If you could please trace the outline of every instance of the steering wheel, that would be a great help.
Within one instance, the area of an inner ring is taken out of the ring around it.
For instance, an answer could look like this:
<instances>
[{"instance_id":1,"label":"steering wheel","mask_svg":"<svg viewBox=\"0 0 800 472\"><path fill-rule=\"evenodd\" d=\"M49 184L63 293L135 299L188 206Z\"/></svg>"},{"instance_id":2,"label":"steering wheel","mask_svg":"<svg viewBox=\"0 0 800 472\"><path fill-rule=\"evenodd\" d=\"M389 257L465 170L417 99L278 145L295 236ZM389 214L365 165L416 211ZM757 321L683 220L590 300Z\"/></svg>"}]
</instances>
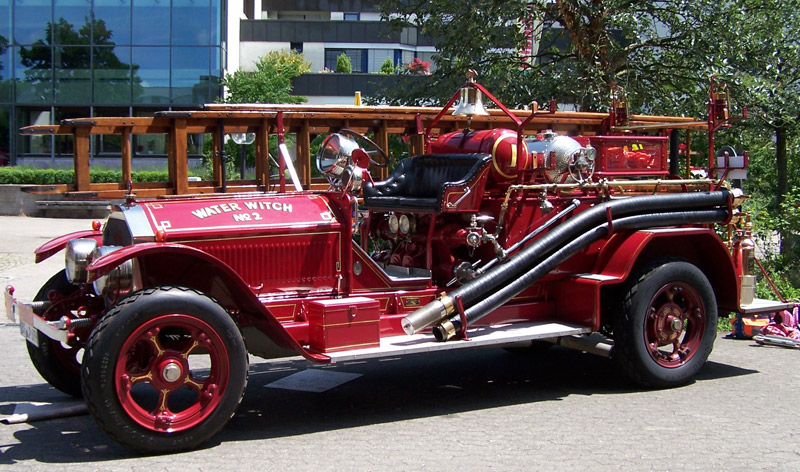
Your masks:
<instances>
[{"instance_id":1,"label":"steering wheel","mask_svg":"<svg viewBox=\"0 0 800 472\"><path fill-rule=\"evenodd\" d=\"M390 167L390 158L376 143L364 135L353 130L349 129L340 129L338 133L352 138L355 140L360 140L367 144L365 151L369 157L370 164L382 168ZM378 160L375 159L377 156Z\"/></svg>"}]
</instances>

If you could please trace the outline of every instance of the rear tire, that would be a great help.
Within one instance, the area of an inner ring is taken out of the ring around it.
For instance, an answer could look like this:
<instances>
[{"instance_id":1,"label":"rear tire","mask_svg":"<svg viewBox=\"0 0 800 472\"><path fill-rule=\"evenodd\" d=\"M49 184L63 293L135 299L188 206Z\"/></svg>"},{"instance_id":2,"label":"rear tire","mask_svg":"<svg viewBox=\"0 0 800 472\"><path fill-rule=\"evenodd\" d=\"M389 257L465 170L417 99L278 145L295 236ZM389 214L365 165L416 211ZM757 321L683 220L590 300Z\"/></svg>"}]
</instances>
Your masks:
<instances>
[{"instance_id":1,"label":"rear tire","mask_svg":"<svg viewBox=\"0 0 800 472\"><path fill-rule=\"evenodd\" d=\"M101 428L111 437L124 446L145 453L168 453L195 448L220 431L235 412L241 400L247 382L248 356L240 331L227 311L208 296L188 288L176 287L159 287L141 291L122 300L104 316L92 333L87 346L82 369L83 391L90 411Z\"/></svg>"},{"instance_id":2,"label":"rear tire","mask_svg":"<svg viewBox=\"0 0 800 472\"><path fill-rule=\"evenodd\" d=\"M705 363L712 349L716 335L717 315L718 311L713 289L705 275L695 266L685 261L670 261L649 266L639 273L627 287L614 328L615 345L613 354L629 377L641 386L657 388L669 388L682 385L690 381Z\"/></svg>"}]
</instances>

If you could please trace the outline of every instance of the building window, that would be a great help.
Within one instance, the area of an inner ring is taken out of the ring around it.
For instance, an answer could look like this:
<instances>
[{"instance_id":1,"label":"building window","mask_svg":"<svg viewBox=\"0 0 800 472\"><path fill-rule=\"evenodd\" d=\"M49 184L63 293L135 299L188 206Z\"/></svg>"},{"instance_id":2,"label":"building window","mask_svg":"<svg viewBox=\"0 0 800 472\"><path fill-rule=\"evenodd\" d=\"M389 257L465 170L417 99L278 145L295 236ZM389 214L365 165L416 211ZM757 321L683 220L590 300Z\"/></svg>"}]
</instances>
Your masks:
<instances>
[{"instance_id":1,"label":"building window","mask_svg":"<svg viewBox=\"0 0 800 472\"><path fill-rule=\"evenodd\" d=\"M360 13L358 12L344 12L343 17L344 21L359 21L360 19Z\"/></svg>"},{"instance_id":2,"label":"building window","mask_svg":"<svg viewBox=\"0 0 800 472\"><path fill-rule=\"evenodd\" d=\"M170 16L171 12L169 2L157 0L136 0L132 9L132 40L134 45L170 45Z\"/></svg>"},{"instance_id":3,"label":"building window","mask_svg":"<svg viewBox=\"0 0 800 472\"><path fill-rule=\"evenodd\" d=\"M337 57L344 53L350 58L353 73L360 73L367 72L368 68L368 55L366 49L325 49L325 67L332 71L336 71L336 65Z\"/></svg>"},{"instance_id":4,"label":"building window","mask_svg":"<svg viewBox=\"0 0 800 472\"><path fill-rule=\"evenodd\" d=\"M290 42L290 49L295 52L299 54L303 54L303 42Z\"/></svg>"}]
</instances>

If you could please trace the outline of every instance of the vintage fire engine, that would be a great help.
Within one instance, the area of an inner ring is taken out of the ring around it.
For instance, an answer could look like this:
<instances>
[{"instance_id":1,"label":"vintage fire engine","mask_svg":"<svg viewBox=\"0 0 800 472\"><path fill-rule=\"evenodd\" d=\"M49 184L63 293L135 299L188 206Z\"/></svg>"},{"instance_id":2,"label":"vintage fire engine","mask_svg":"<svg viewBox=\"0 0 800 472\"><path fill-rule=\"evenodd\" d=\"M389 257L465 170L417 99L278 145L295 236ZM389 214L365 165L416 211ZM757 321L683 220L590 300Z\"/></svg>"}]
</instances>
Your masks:
<instances>
[{"instance_id":1,"label":"vintage fire engine","mask_svg":"<svg viewBox=\"0 0 800 472\"><path fill-rule=\"evenodd\" d=\"M629 131L587 136L566 136L542 130L536 135L523 134L524 123L474 80L469 80L434 119L452 111L468 116L486 113L480 97L487 95L519 126L515 128L459 131L427 136L427 153L404 158L384 180L373 181L368 166L388 156L368 139L343 130L324 139L316 164L332 185L327 191L232 194L138 201L133 197L115 208L102 227L58 237L36 250L37 262L65 249L67 266L45 283L32 303L16 300L10 287L5 291L8 314L19 321L33 364L52 387L86 399L90 412L108 435L127 447L152 454L194 448L218 432L234 414L246 386L249 353L265 358L300 355L315 364L493 345L504 346L546 341L615 358L634 382L646 387L668 388L689 382L706 362L715 339L718 311L749 313L780 310L780 303L754 298L753 244L747 215L738 212L743 196L722 180L733 165L711 161L709 179L681 179L677 174L677 151L668 157L668 137L636 135ZM727 107L711 96L709 123L727 121ZM716 227L727 228L728 242L717 236Z\"/></svg>"}]
</instances>

